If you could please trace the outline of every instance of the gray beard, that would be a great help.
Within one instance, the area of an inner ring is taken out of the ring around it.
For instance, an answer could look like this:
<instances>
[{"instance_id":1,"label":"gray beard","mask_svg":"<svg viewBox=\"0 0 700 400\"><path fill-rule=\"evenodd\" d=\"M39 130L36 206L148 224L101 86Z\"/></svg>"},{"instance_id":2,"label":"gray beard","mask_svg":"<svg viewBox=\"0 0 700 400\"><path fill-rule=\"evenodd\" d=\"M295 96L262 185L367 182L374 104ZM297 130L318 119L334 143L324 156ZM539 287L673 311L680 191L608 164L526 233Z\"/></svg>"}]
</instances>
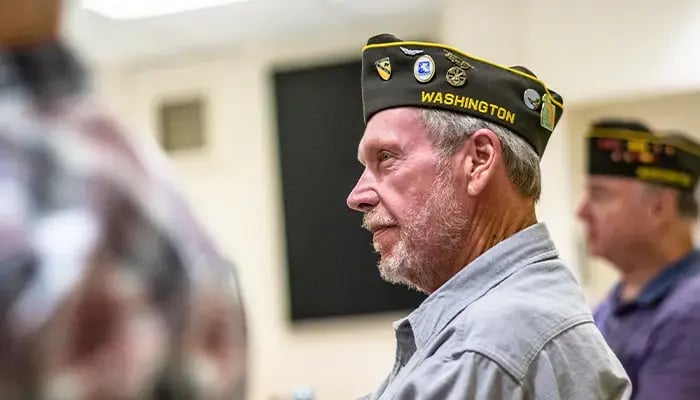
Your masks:
<instances>
[{"instance_id":1,"label":"gray beard","mask_svg":"<svg viewBox=\"0 0 700 400\"><path fill-rule=\"evenodd\" d=\"M451 176L447 174L440 174L422 208L418 210L415 216L401 226L399 238L390 255L381 258L378 265L381 277L390 283L406 285L410 288L426 293L436 289L450 278L451 268L466 237L468 220L464 215L462 205L457 202Z\"/></svg>"}]
</instances>

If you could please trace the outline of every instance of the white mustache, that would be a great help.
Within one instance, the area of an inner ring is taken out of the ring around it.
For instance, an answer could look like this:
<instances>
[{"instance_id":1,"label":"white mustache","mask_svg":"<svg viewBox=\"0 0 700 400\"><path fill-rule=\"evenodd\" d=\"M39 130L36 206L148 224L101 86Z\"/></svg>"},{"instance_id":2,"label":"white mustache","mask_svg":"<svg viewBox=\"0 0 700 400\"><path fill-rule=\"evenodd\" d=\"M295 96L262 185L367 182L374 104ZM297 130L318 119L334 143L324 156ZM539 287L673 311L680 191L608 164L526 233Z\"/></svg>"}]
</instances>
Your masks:
<instances>
[{"instance_id":1,"label":"white mustache","mask_svg":"<svg viewBox=\"0 0 700 400\"><path fill-rule=\"evenodd\" d=\"M362 226L365 229L372 231L376 230L380 227L386 226L399 225L393 219L388 216L380 214L379 212L373 210L364 214Z\"/></svg>"}]
</instances>

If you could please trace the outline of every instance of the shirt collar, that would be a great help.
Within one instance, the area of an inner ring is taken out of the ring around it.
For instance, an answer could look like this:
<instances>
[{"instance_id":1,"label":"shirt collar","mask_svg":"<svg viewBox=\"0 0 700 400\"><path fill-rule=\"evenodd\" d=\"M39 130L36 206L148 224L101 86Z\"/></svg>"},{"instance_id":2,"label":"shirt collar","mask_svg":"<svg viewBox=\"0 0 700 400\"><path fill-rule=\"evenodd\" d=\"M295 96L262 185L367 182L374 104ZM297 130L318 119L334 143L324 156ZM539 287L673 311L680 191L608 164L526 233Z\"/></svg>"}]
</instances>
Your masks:
<instances>
[{"instance_id":1,"label":"shirt collar","mask_svg":"<svg viewBox=\"0 0 700 400\"><path fill-rule=\"evenodd\" d=\"M430 340L433 335L440 331L460 312L472 303L483 296L505 279L528 264L551 258L556 258L558 254L546 228L544 224L538 223L523 230L504 240L485 252L455 275L441 287L425 299L423 303L406 318L396 322L395 328L409 323L415 338L416 349L420 349Z\"/></svg>"},{"instance_id":2,"label":"shirt collar","mask_svg":"<svg viewBox=\"0 0 700 400\"><path fill-rule=\"evenodd\" d=\"M646 284L638 296L633 301L623 302L620 297L621 285L618 283L613 291L612 296L613 307L615 314L621 314L639 308L646 308L651 307L657 304L667 295L668 295L677 282L686 276L700 270L700 251L696 250L692 251L655 276L651 281Z\"/></svg>"}]
</instances>

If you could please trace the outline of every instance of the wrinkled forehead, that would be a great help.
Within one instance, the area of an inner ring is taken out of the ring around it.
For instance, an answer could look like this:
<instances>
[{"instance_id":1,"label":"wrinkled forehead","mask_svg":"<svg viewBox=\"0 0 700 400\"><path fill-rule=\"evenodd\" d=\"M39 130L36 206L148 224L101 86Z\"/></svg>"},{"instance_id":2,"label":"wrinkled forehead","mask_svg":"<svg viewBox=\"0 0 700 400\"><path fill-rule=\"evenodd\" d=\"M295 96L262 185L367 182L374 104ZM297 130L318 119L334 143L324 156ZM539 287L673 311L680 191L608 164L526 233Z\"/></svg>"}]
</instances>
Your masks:
<instances>
[{"instance_id":1,"label":"wrinkled forehead","mask_svg":"<svg viewBox=\"0 0 700 400\"><path fill-rule=\"evenodd\" d=\"M407 150L413 148L423 147L427 146L431 149L430 135L419 119L419 109L411 107L399 107L385 110L373 115L367 124L358 147L358 158L362 159L368 152L386 147L394 147L398 150Z\"/></svg>"}]
</instances>

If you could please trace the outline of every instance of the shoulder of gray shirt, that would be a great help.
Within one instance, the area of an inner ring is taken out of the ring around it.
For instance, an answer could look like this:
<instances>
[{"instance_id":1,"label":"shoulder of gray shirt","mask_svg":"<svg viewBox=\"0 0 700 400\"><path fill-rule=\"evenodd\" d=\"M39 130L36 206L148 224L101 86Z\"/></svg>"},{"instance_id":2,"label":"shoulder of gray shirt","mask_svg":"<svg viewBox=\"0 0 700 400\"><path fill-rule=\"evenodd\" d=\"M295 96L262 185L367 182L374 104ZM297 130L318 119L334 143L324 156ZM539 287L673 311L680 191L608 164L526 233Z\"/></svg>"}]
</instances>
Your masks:
<instances>
[{"instance_id":1,"label":"shoulder of gray shirt","mask_svg":"<svg viewBox=\"0 0 700 400\"><path fill-rule=\"evenodd\" d=\"M459 313L450 324L451 332L443 333L457 336L452 341L457 347L449 346L452 353L471 352L479 353L495 362L520 383L526 378L530 365L546 345L554 340L564 332L588 324L593 324L593 319L590 311L586 304L582 290L571 272L560 259L555 258L541 261L525 266L494 287L484 296ZM607 351L602 336L597 335L593 340L600 343L600 351ZM561 340L570 340L562 336ZM564 348L567 343L561 343Z\"/></svg>"}]
</instances>

